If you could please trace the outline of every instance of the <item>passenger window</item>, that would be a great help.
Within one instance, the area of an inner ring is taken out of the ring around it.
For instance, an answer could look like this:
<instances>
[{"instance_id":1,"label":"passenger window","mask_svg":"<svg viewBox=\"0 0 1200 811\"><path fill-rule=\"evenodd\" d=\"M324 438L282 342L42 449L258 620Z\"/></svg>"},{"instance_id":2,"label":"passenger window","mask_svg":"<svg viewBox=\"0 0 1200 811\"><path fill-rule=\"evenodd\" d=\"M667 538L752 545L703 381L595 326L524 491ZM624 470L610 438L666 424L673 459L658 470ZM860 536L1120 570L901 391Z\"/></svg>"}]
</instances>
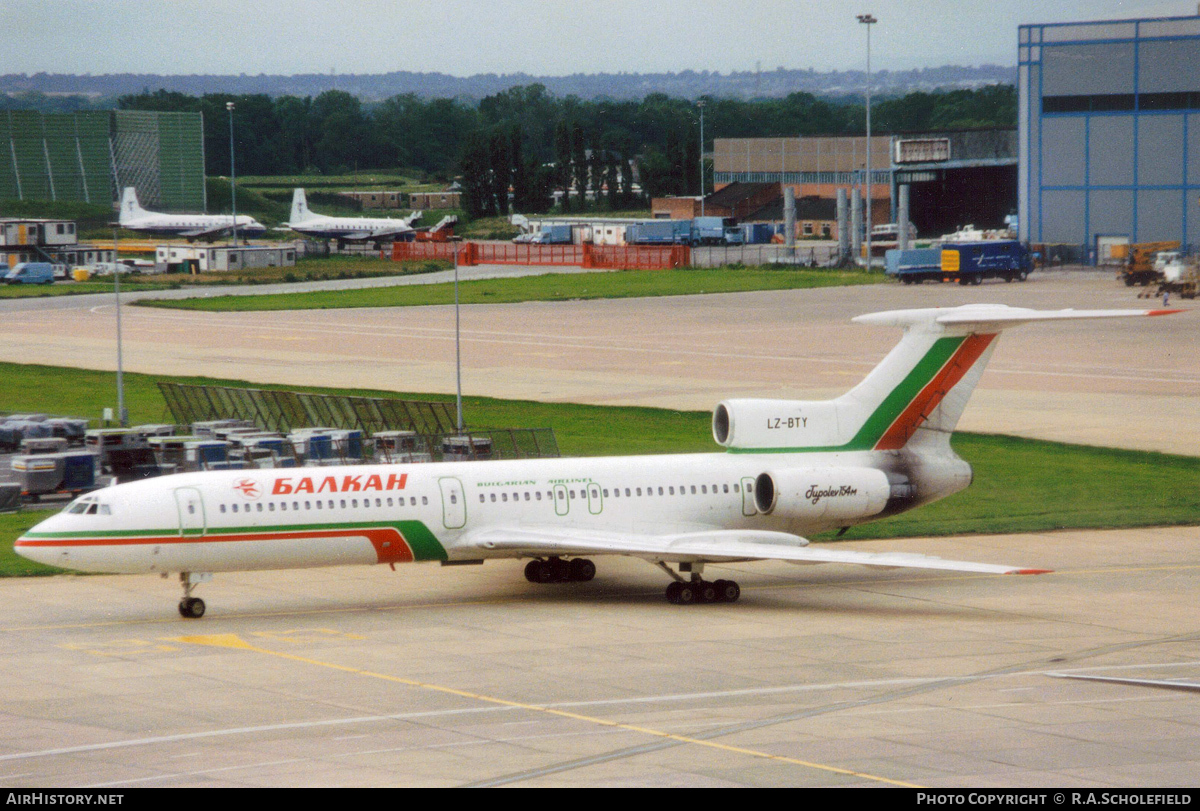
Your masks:
<instances>
[{"instance_id":1,"label":"passenger window","mask_svg":"<svg viewBox=\"0 0 1200 811\"><path fill-rule=\"evenodd\" d=\"M609 491L605 488L602 492L603 497L607 498L609 495Z\"/></svg>"},{"instance_id":2,"label":"passenger window","mask_svg":"<svg viewBox=\"0 0 1200 811\"><path fill-rule=\"evenodd\" d=\"M423 505L427 505L428 503L428 497L422 495L421 500L421 501ZM413 500L414 502L414 506L415 504L415 496Z\"/></svg>"},{"instance_id":3,"label":"passenger window","mask_svg":"<svg viewBox=\"0 0 1200 811\"><path fill-rule=\"evenodd\" d=\"M225 504L221 504L219 508L222 514L226 513L226 506Z\"/></svg>"},{"instance_id":4,"label":"passenger window","mask_svg":"<svg viewBox=\"0 0 1200 811\"><path fill-rule=\"evenodd\" d=\"M658 487L658 493L660 496L663 495L663 487L659 486L661 487Z\"/></svg>"},{"instance_id":5,"label":"passenger window","mask_svg":"<svg viewBox=\"0 0 1200 811\"><path fill-rule=\"evenodd\" d=\"M507 502L508 500L507 493L501 493L501 501L503 502ZM453 495L451 498L452 498L453 501Z\"/></svg>"},{"instance_id":6,"label":"passenger window","mask_svg":"<svg viewBox=\"0 0 1200 811\"><path fill-rule=\"evenodd\" d=\"M696 491L696 486L692 485L691 488L691 494L696 494L697 490Z\"/></svg>"},{"instance_id":7,"label":"passenger window","mask_svg":"<svg viewBox=\"0 0 1200 811\"><path fill-rule=\"evenodd\" d=\"M673 486L669 487L669 495L674 495L675 493L675 489ZM660 491L661 493L661 489L660 487Z\"/></svg>"},{"instance_id":8,"label":"passenger window","mask_svg":"<svg viewBox=\"0 0 1200 811\"><path fill-rule=\"evenodd\" d=\"M494 502L498 501L495 493L491 493L490 496L490 501L494 503Z\"/></svg>"},{"instance_id":9,"label":"passenger window","mask_svg":"<svg viewBox=\"0 0 1200 811\"><path fill-rule=\"evenodd\" d=\"M528 491L524 493L524 498L526 502L530 501L530 494Z\"/></svg>"},{"instance_id":10,"label":"passenger window","mask_svg":"<svg viewBox=\"0 0 1200 811\"><path fill-rule=\"evenodd\" d=\"M725 483L723 492L726 493L730 492L729 491L729 487L727 483L726 485Z\"/></svg>"},{"instance_id":11,"label":"passenger window","mask_svg":"<svg viewBox=\"0 0 1200 811\"><path fill-rule=\"evenodd\" d=\"M640 488L636 488L636 493L639 498L642 494L642 488L638 487Z\"/></svg>"},{"instance_id":12,"label":"passenger window","mask_svg":"<svg viewBox=\"0 0 1200 811\"><path fill-rule=\"evenodd\" d=\"M536 491L535 496L536 496L536 500L542 500L542 496L541 491Z\"/></svg>"},{"instance_id":13,"label":"passenger window","mask_svg":"<svg viewBox=\"0 0 1200 811\"><path fill-rule=\"evenodd\" d=\"M485 503L485 495L481 493L479 497L480 503Z\"/></svg>"},{"instance_id":14,"label":"passenger window","mask_svg":"<svg viewBox=\"0 0 1200 811\"><path fill-rule=\"evenodd\" d=\"M631 495L630 489L626 487L625 492L625 496L628 497Z\"/></svg>"},{"instance_id":15,"label":"passenger window","mask_svg":"<svg viewBox=\"0 0 1200 811\"><path fill-rule=\"evenodd\" d=\"M275 503L271 502L273 503L269 503L268 507L269 511L274 511L275 509Z\"/></svg>"}]
</instances>

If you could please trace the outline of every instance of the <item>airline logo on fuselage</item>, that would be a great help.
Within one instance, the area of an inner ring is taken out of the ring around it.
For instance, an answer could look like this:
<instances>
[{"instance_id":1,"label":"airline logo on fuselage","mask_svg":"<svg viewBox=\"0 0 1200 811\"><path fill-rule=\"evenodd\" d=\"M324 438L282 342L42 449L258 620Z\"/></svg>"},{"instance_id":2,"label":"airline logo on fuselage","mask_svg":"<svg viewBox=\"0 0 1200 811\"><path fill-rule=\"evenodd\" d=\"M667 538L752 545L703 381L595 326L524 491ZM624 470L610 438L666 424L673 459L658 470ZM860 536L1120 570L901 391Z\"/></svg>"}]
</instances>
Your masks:
<instances>
[{"instance_id":1,"label":"airline logo on fuselage","mask_svg":"<svg viewBox=\"0 0 1200 811\"><path fill-rule=\"evenodd\" d=\"M248 499L256 499L262 494L262 490L255 480L247 478L237 480L232 487Z\"/></svg>"},{"instance_id":2,"label":"airline logo on fuselage","mask_svg":"<svg viewBox=\"0 0 1200 811\"><path fill-rule=\"evenodd\" d=\"M385 479L381 474L360 475L285 477L275 479L271 495L286 495L303 493L392 491L406 489L407 474L388 474Z\"/></svg>"}]
</instances>

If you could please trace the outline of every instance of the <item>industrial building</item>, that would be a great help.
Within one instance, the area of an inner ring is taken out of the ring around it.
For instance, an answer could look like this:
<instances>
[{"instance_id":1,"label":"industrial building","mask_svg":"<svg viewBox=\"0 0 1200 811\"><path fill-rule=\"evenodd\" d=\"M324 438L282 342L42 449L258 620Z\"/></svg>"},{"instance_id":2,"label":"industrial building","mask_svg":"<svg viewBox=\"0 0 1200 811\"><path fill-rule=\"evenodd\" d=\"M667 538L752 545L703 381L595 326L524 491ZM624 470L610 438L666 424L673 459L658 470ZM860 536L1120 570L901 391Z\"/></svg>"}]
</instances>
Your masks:
<instances>
[{"instance_id":1,"label":"industrial building","mask_svg":"<svg viewBox=\"0 0 1200 811\"><path fill-rule=\"evenodd\" d=\"M155 253L155 272L190 273L234 271L267 267L293 267L296 260L296 249L293 245L271 246L228 245L200 246L170 244L157 246Z\"/></svg>"},{"instance_id":2,"label":"industrial building","mask_svg":"<svg viewBox=\"0 0 1200 811\"><path fill-rule=\"evenodd\" d=\"M984 227L1002 227L1005 217L1016 209L1017 133L1009 128L943 132L873 135L871 139L871 223L877 226L892 222L903 186L909 187L910 205L909 218L922 236L939 236L969 224ZM798 224L799 236L815 236L837 231L828 214L839 189L866 195L867 139L863 136L822 136L818 137L714 139L714 183L720 195L730 184L771 183L794 188L798 203L809 211L798 215L798 223L808 222L811 233Z\"/></svg>"},{"instance_id":3,"label":"industrial building","mask_svg":"<svg viewBox=\"0 0 1200 811\"><path fill-rule=\"evenodd\" d=\"M12 110L0 112L0 200L64 201L108 205L119 199L116 189L134 185L142 204L161 211L206 211L202 115L198 113L119 110L57 113Z\"/></svg>"},{"instance_id":4,"label":"industrial building","mask_svg":"<svg viewBox=\"0 0 1200 811\"><path fill-rule=\"evenodd\" d=\"M68 220L34 219L0 218L0 260L11 268L22 262L47 262L71 266L114 261L113 250L98 249L95 245L78 245L76 223Z\"/></svg>"},{"instance_id":5,"label":"industrial building","mask_svg":"<svg viewBox=\"0 0 1200 811\"><path fill-rule=\"evenodd\" d=\"M1022 25L1018 29L1019 140L1020 166L1018 184L1020 239L1028 242L1077 246L1083 259L1103 260L1110 245L1126 242L1177 240L1186 245L1200 244L1200 67L1200 16L1050 24Z\"/></svg>"}]
</instances>

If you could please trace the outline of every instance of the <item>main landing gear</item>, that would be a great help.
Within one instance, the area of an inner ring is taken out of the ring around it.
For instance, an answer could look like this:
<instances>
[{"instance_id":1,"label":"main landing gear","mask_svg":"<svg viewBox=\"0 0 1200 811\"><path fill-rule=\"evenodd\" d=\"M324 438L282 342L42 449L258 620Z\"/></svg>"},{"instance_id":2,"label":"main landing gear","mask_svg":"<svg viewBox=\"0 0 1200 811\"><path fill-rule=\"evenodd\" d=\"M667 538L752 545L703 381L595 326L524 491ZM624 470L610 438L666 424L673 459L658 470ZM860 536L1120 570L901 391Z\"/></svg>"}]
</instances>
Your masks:
<instances>
[{"instance_id":1,"label":"main landing gear","mask_svg":"<svg viewBox=\"0 0 1200 811\"><path fill-rule=\"evenodd\" d=\"M554 557L544 560L534 559L526 565L524 572L526 579L534 583L573 582L585 582L593 579L597 569L592 561L584 558L576 558L569 561Z\"/></svg>"},{"instance_id":2,"label":"main landing gear","mask_svg":"<svg viewBox=\"0 0 1200 811\"><path fill-rule=\"evenodd\" d=\"M656 564L669 574L674 580L666 589L666 597L671 604L688 605L702 603L732 603L740 598L740 587L735 581L722 579L711 582L702 579L703 563L680 563L680 572L689 572L692 579L686 580L679 574L673 571L663 562Z\"/></svg>"},{"instance_id":3,"label":"main landing gear","mask_svg":"<svg viewBox=\"0 0 1200 811\"><path fill-rule=\"evenodd\" d=\"M208 573L199 573L181 572L179 578L184 590L184 595L179 604L178 609L181 616L190 619L199 619L204 615L206 607L204 601L200 598L191 596L192 591L199 583L211 581L212 576Z\"/></svg>"}]
</instances>

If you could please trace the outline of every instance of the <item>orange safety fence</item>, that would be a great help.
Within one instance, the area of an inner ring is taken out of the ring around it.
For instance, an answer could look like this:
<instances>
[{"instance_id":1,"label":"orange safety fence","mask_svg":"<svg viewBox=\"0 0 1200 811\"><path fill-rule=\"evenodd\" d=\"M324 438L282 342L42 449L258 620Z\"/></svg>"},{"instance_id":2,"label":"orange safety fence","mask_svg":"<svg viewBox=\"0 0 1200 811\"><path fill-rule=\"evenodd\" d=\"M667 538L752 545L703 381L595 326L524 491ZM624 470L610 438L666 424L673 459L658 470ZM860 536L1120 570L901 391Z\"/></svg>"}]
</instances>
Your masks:
<instances>
[{"instance_id":1,"label":"orange safety fence","mask_svg":"<svg viewBox=\"0 0 1200 811\"><path fill-rule=\"evenodd\" d=\"M439 259L454 262L456 250L459 266L471 266L481 264L510 264L534 266L573 266L589 268L636 269L663 269L690 265L690 248L686 246L596 246L588 244L549 245L463 242L397 242L392 246L392 260L399 261Z\"/></svg>"}]
</instances>

